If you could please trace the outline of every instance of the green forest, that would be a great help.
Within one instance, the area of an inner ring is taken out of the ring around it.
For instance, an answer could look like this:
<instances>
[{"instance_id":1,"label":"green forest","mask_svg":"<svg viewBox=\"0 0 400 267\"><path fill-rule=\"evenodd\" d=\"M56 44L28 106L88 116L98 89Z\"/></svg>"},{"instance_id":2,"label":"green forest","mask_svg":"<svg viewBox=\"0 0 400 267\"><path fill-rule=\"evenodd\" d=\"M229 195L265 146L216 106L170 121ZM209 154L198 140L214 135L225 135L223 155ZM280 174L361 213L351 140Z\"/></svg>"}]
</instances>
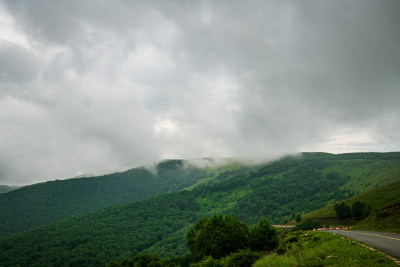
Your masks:
<instances>
[{"instance_id":1,"label":"green forest","mask_svg":"<svg viewBox=\"0 0 400 267\"><path fill-rule=\"evenodd\" d=\"M141 200L134 199L129 203L114 203L108 202L74 217L64 216L66 211L61 207L60 212L62 220L53 219L54 223L38 222L40 226L14 234L9 234L21 230L3 231L4 236L0 239L0 266L47 266L100 266L145 254L155 254L162 259L173 257L183 257L191 251L187 241L187 233L202 218L209 218L215 215L233 216L252 229L265 217L272 223L279 223L297 214L302 214L350 197L355 194L388 184L400 178L400 153L360 153L336 155L321 153L305 153L301 155L288 157L262 165L215 169L211 175L210 170L183 167L176 168L182 161L173 161L164 163L167 170L173 169L171 176L162 176L174 182L161 183L158 188L148 187L154 196L147 198L143 195ZM46 201L32 204L36 214L42 214ZM151 177L152 173L139 168L131 171L144 173L145 177ZM1 195L12 201L12 193L16 194L24 188ZM133 189L125 189L128 195L130 190L135 195L141 190L139 185ZM2 211L1 225L6 225L9 221ZM9 208L8 212L20 213L22 218L24 213L16 209ZM65 191L75 194L72 186ZM62 181L43 183L56 185ZM140 180L141 175L137 175L133 180ZM92 178L85 178L85 182L90 183ZM115 183L115 189L124 187ZM205 178L208 182L196 183ZM23 225L23 220L15 223ZM84 190L77 186L76 191ZM39 215L33 219L41 220ZM27 215L27 222L32 219ZM182 190L190 186L190 190ZM101 191L97 196L101 199ZM58 199L55 192L53 198ZM19 216L11 214L15 219ZM161 170L156 173L161 176ZM66 182L76 182L71 179ZM1 203L6 203L3 197ZM93 201L99 201L96 197Z\"/></svg>"},{"instance_id":2,"label":"green forest","mask_svg":"<svg viewBox=\"0 0 400 267\"><path fill-rule=\"evenodd\" d=\"M214 175L219 170L210 168L206 169L197 167L184 160L168 160L158 164L152 169L141 167L122 172L97 177L50 181L23 187L5 194L0 194L0 236L20 232L31 228L94 211L110 206L128 203L166 193L179 191L201 180Z\"/></svg>"}]
</instances>

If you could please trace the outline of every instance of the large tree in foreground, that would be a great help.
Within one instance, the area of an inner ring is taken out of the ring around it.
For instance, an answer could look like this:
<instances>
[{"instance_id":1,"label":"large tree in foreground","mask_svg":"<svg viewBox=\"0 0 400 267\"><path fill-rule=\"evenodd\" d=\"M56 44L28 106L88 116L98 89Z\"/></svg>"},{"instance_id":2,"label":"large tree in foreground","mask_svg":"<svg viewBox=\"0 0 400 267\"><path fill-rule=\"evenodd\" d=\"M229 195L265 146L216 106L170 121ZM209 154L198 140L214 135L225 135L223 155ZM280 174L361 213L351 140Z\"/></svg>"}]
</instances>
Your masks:
<instances>
[{"instance_id":1,"label":"large tree in foreground","mask_svg":"<svg viewBox=\"0 0 400 267\"><path fill-rule=\"evenodd\" d=\"M263 217L259 222L251 231L250 234L250 246L252 250L261 251L270 251L278 246L278 235L276 230L270 223L267 218Z\"/></svg>"},{"instance_id":2,"label":"large tree in foreground","mask_svg":"<svg viewBox=\"0 0 400 267\"><path fill-rule=\"evenodd\" d=\"M249 229L245 223L241 222L231 215L215 215L210 218L203 218L198 221L195 226L193 226L187 234L187 241L194 260L199 260L206 256L211 256L215 259L221 258L231 253L247 247L249 238Z\"/></svg>"}]
</instances>

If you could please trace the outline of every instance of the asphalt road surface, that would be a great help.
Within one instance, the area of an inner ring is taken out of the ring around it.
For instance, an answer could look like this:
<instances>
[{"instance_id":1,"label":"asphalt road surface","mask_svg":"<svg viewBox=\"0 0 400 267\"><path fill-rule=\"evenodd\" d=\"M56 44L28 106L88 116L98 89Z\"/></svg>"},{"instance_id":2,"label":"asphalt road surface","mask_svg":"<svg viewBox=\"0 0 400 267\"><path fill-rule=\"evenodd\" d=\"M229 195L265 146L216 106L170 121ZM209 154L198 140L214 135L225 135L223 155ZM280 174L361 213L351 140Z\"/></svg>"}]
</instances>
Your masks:
<instances>
[{"instance_id":1,"label":"asphalt road surface","mask_svg":"<svg viewBox=\"0 0 400 267\"><path fill-rule=\"evenodd\" d=\"M361 231L353 230L355 231L339 230L324 230L322 231L338 234L361 242L369 246L377 249L382 252L395 258L400 259L400 234L386 233L381 232L365 231Z\"/></svg>"}]
</instances>

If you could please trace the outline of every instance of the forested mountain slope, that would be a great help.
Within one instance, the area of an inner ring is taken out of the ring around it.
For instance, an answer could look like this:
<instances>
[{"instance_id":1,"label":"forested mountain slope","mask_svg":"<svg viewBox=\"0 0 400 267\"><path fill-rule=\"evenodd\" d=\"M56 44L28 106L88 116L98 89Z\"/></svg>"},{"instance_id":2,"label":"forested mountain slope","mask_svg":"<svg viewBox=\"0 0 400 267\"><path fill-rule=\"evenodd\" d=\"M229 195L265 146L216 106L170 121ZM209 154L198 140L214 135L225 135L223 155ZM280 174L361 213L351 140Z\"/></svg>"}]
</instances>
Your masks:
<instances>
[{"instance_id":1,"label":"forested mountain slope","mask_svg":"<svg viewBox=\"0 0 400 267\"><path fill-rule=\"evenodd\" d=\"M236 173L234 177L223 180L227 174L221 173L215 177L215 181L222 180L213 184L196 186L193 190L167 194L128 204L106 208L100 211L80 216L17 234L0 238L0 265L30 265L34 266L53 265L73 265L98 266L113 260L120 260L133 257L138 253L155 252L162 257L181 255L187 252L185 235L190 226L198 219L215 213L230 214L251 225L265 215L271 222L277 222L294 213L310 211L325 206L329 203L347 198L353 194L349 189L349 183L357 189L362 190L374 187L379 179L379 184L389 183L396 179L400 180L400 153L368 153L335 155L320 153L306 153L301 156L284 158L257 168L249 172ZM364 171L371 170L370 175Z\"/></svg>"},{"instance_id":2,"label":"forested mountain slope","mask_svg":"<svg viewBox=\"0 0 400 267\"><path fill-rule=\"evenodd\" d=\"M196 183L202 179L212 177L218 173L218 167L201 168L182 160L169 160L157 164L153 170L141 167L122 172L96 177L51 181L28 186L0 195L0 236L23 231L35 227L100 209L109 206L127 203L170 192L176 192ZM221 168L238 168L237 164L227 161Z\"/></svg>"}]
</instances>

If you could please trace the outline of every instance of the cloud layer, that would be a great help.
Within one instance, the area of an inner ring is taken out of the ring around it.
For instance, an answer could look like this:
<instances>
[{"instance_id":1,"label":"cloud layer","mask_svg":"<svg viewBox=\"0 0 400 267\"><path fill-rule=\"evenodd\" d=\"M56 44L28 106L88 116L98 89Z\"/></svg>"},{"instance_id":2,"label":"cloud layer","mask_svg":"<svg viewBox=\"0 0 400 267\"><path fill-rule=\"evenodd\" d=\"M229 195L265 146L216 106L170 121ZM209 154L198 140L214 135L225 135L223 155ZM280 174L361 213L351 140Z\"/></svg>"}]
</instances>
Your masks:
<instances>
[{"instance_id":1,"label":"cloud layer","mask_svg":"<svg viewBox=\"0 0 400 267\"><path fill-rule=\"evenodd\" d=\"M253 1L246 3L239 1L70 1L0 1L0 166L0 184L24 184L52 179L72 177L83 173L128 168L164 158L235 157L266 159L282 154L307 150L334 152L400 150L400 24L400 1Z\"/></svg>"}]
</instances>

